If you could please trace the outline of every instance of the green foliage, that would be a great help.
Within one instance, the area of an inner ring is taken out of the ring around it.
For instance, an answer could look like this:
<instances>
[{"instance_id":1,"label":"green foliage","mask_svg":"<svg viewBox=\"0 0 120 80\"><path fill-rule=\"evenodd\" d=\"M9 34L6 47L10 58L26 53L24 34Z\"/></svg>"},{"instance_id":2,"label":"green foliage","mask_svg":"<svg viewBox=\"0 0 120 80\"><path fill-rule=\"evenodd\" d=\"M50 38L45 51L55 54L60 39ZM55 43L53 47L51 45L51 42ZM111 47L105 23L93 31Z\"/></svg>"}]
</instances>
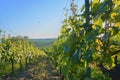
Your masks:
<instances>
[{"instance_id":1,"label":"green foliage","mask_svg":"<svg viewBox=\"0 0 120 80\"><path fill-rule=\"evenodd\" d=\"M103 1L97 0L93 0L93 1L90 6L89 4L89 0L85 0L85 6L83 6L81 10L84 11L82 14L71 15L68 19L65 19L61 30L61 34L58 39L53 45L49 51L49 53L50 59L55 67L57 67L58 70L62 70L62 74L64 74L65 78L65 80L111 80L106 76L104 76L100 70L97 65L100 63L102 63L109 69L113 68L115 64L114 65L113 53L120 49L120 28L119 24L120 18L118 18L120 13L119 9L120 7L116 0L112 1L113 0L101 0ZM75 13L72 10L73 14ZM85 8L85 12L84 10Z\"/></svg>"},{"instance_id":2,"label":"green foliage","mask_svg":"<svg viewBox=\"0 0 120 80\"><path fill-rule=\"evenodd\" d=\"M1 71L0 75L9 74L8 71L14 73L15 70L18 69L18 66L15 65L19 65L20 70L21 69L25 66L24 65L28 66L26 65L31 62L41 56L45 54L40 50L32 45L28 40L27 37L20 37L22 36L14 37L10 37L10 36L9 34L7 38L6 39L3 35L2 37L2 32L1 32L0 47L0 73Z\"/></svg>"}]
</instances>

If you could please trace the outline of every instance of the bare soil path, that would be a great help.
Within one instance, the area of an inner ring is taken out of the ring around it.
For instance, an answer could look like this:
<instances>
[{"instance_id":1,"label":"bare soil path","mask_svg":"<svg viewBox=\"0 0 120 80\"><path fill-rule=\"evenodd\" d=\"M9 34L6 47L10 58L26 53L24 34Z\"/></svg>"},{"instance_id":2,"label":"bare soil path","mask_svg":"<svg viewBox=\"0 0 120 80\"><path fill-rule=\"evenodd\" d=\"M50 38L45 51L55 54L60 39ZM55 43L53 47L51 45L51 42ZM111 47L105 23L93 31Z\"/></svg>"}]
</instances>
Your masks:
<instances>
[{"instance_id":1,"label":"bare soil path","mask_svg":"<svg viewBox=\"0 0 120 80\"><path fill-rule=\"evenodd\" d=\"M2 79L3 80L59 80L59 75L57 71L52 67L48 58L44 57L38 60L38 61L33 64L28 65L28 67L24 70L20 71L19 70L17 74L13 76L13 75L4 76Z\"/></svg>"}]
</instances>

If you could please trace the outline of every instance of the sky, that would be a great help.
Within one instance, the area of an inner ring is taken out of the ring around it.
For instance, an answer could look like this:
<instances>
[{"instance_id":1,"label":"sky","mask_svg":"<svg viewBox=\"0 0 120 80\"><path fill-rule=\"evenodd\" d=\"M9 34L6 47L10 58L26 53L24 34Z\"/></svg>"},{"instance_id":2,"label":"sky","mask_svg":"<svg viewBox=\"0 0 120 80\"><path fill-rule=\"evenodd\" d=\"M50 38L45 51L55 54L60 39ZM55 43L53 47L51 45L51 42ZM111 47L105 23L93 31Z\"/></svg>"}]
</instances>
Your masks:
<instances>
[{"instance_id":1,"label":"sky","mask_svg":"<svg viewBox=\"0 0 120 80\"><path fill-rule=\"evenodd\" d=\"M30 38L57 38L61 29L62 22L64 18L65 11L64 8L69 8L70 2L70 0L0 0L0 28L6 32L6 34L11 34L13 36L21 35L22 36L28 36ZM84 0L75 0L77 5L81 6L82 5Z\"/></svg>"}]
</instances>

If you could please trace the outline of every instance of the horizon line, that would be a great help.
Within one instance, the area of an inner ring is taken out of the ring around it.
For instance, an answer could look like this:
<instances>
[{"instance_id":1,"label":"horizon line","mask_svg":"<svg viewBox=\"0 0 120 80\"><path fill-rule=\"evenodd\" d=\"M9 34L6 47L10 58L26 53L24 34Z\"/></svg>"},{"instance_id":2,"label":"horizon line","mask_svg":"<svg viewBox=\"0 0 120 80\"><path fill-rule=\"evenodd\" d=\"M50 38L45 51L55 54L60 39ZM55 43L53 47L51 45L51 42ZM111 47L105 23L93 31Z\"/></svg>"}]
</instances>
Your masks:
<instances>
[{"instance_id":1,"label":"horizon line","mask_svg":"<svg viewBox=\"0 0 120 80\"><path fill-rule=\"evenodd\" d=\"M27 38L30 39L58 39L55 37L56 38L51 38L47 37L49 38Z\"/></svg>"}]
</instances>

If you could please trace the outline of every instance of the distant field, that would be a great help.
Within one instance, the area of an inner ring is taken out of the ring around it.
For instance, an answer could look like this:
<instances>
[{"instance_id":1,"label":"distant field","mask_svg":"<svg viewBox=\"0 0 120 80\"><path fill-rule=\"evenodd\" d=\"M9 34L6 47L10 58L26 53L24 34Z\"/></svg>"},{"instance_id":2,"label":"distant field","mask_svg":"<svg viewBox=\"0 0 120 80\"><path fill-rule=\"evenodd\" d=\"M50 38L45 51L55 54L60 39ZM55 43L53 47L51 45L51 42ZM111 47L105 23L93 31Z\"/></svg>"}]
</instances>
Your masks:
<instances>
[{"instance_id":1,"label":"distant field","mask_svg":"<svg viewBox=\"0 0 120 80\"><path fill-rule=\"evenodd\" d=\"M56 39L57 38L50 38L46 39L29 39L30 41L31 42L37 47L41 49L49 48L53 43Z\"/></svg>"}]
</instances>

